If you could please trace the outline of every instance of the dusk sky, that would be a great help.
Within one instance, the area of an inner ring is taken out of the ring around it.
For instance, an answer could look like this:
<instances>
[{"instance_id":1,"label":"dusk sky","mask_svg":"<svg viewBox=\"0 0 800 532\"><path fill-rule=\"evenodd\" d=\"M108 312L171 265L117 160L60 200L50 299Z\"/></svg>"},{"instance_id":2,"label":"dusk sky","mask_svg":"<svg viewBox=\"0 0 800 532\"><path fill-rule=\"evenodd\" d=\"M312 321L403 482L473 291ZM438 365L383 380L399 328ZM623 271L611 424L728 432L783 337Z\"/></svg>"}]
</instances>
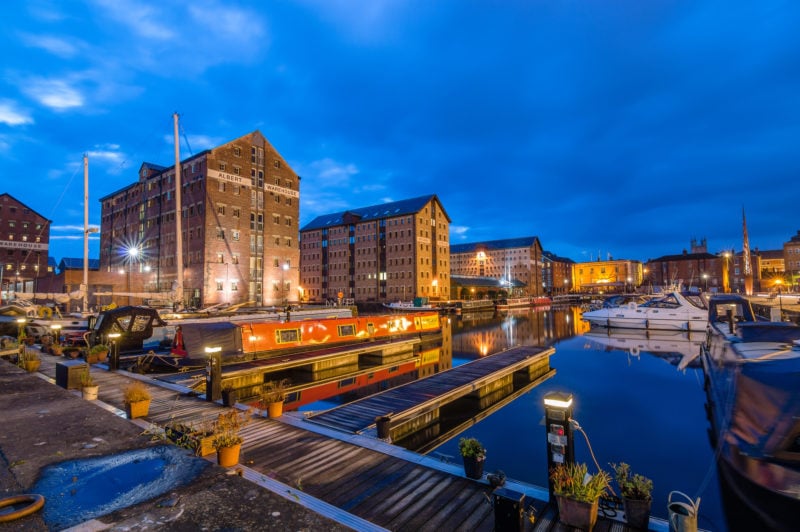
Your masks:
<instances>
[{"instance_id":1,"label":"dusk sky","mask_svg":"<svg viewBox=\"0 0 800 532\"><path fill-rule=\"evenodd\" d=\"M742 248L742 209L746 211L751 248L778 249L800 229L800 2L764 0L575 0L481 1L453 0L145 1L113 0L79 1L9 0L1 3L0 108L0 193L7 192L52 221L50 255L57 259L83 256L83 153L89 154L90 224L100 225L100 198L135 181L141 163L174 164L172 113L180 113L182 159L259 129L301 177L301 226L322 214L430 194L437 194L451 219L451 244L538 235L545 249L577 261L609 257L644 260L687 250L691 239L707 239L709 252ZM92 241L90 256L98 258L97 240Z\"/></svg>"}]
</instances>

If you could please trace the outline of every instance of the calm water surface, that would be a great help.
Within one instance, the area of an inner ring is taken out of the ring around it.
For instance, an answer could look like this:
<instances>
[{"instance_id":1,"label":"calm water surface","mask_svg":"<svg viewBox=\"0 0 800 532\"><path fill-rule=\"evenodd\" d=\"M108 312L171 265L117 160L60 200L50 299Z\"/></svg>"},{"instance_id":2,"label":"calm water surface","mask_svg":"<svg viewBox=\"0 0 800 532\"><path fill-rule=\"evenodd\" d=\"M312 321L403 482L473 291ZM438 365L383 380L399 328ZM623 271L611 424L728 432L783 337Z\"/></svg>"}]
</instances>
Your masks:
<instances>
[{"instance_id":1,"label":"calm water surface","mask_svg":"<svg viewBox=\"0 0 800 532\"><path fill-rule=\"evenodd\" d=\"M609 463L625 461L635 470L655 481L652 514L666 519L668 493L676 489L694 498L701 497L699 527L716 531L728 531L722 507L718 477L712 449L708 439L702 368L679 370L675 364L684 352L695 352L697 338L674 334L659 338L586 335L588 327L580 321L577 308L530 312L481 320L456 322L452 332L453 366L516 345L552 345L556 350L549 363L557 370L554 376L467 430L462 435L478 437L488 450L485 471L503 470L509 477L540 486L547 486L546 438L543 417L543 396L552 390L574 394L574 417L582 427L601 466L610 470ZM575 456L578 461L592 463L586 438L575 431ZM459 459L456 437L440 446L431 454L439 453Z\"/></svg>"}]
</instances>

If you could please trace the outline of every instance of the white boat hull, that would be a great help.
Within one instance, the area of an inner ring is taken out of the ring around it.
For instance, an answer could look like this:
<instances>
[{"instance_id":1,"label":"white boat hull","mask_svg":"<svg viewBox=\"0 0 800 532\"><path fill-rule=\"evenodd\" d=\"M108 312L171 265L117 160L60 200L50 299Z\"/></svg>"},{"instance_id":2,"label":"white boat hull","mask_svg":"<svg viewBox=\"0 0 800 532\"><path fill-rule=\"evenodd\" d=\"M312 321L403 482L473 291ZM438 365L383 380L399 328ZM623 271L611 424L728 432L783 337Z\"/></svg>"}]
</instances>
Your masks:
<instances>
[{"instance_id":1,"label":"white boat hull","mask_svg":"<svg viewBox=\"0 0 800 532\"><path fill-rule=\"evenodd\" d=\"M625 306L599 309L582 313L582 319L597 327L651 330L696 331L705 331L708 323L707 310L697 307L677 292L670 294L662 299L655 299L639 305L632 303Z\"/></svg>"}]
</instances>

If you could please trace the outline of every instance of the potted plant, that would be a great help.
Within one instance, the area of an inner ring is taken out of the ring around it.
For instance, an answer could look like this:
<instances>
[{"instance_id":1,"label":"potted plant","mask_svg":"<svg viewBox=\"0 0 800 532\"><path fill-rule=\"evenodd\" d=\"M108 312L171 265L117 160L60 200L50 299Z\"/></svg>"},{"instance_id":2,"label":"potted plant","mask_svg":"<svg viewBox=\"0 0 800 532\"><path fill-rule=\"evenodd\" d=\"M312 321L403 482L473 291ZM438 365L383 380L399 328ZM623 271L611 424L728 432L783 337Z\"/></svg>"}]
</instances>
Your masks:
<instances>
[{"instance_id":1,"label":"potted plant","mask_svg":"<svg viewBox=\"0 0 800 532\"><path fill-rule=\"evenodd\" d=\"M18 356L19 365L29 372L37 372L41 363L39 353L33 349L29 349L24 346L20 346L19 357Z\"/></svg>"},{"instance_id":2,"label":"potted plant","mask_svg":"<svg viewBox=\"0 0 800 532\"><path fill-rule=\"evenodd\" d=\"M648 528L652 499L653 480L638 474L632 474L630 466L623 462L618 464L611 464L615 475L615 479L620 489L627 523L631 527L645 530Z\"/></svg>"},{"instance_id":3,"label":"potted plant","mask_svg":"<svg viewBox=\"0 0 800 532\"><path fill-rule=\"evenodd\" d=\"M594 475L589 475L587 465L583 463L569 463L556 465L549 475L557 501L559 513L559 520L566 525L591 531L596 523L599 503L599 498L607 494L611 478L608 472L601 470Z\"/></svg>"},{"instance_id":4,"label":"potted plant","mask_svg":"<svg viewBox=\"0 0 800 532\"><path fill-rule=\"evenodd\" d=\"M468 478L477 479L482 478L485 459L486 454L486 450L480 442L480 441L472 437L462 437L459 441L459 451L463 459L465 474Z\"/></svg>"},{"instance_id":5,"label":"potted plant","mask_svg":"<svg viewBox=\"0 0 800 532\"><path fill-rule=\"evenodd\" d=\"M141 381L132 381L124 390L124 402L128 418L131 419L147 416L151 399L151 395L147 387Z\"/></svg>"},{"instance_id":6,"label":"potted plant","mask_svg":"<svg viewBox=\"0 0 800 532\"><path fill-rule=\"evenodd\" d=\"M88 364L93 364L99 362L104 362L107 360L109 352L109 346L102 344L97 344L89 349L86 360Z\"/></svg>"},{"instance_id":7,"label":"potted plant","mask_svg":"<svg viewBox=\"0 0 800 532\"><path fill-rule=\"evenodd\" d=\"M73 345L69 345L67 346L63 346L63 353L65 357L69 358L74 359L78 358L81 353L81 347Z\"/></svg>"},{"instance_id":8,"label":"potted plant","mask_svg":"<svg viewBox=\"0 0 800 532\"><path fill-rule=\"evenodd\" d=\"M238 462L243 439L239 433L240 429L249 422L249 411L241 411L231 408L225 413L219 415L216 423L212 445L217 451L218 464L224 467L230 467L236 465Z\"/></svg>"},{"instance_id":9,"label":"potted plant","mask_svg":"<svg viewBox=\"0 0 800 532\"><path fill-rule=\"evenodd\" d=\"M260 395L259 404L260 408L268 411L268 417L273 418L280 417L282 414L288 381L285 379L278 381L267 381L262 387Z\"/></svg>"},{"instance_id":10,"label":"potted plant","mask_svg":"<svg viewBox=\"0 0 800 532\"><path fill-rule=\"evenodd\" d=\"M89 370L88 369L82 373L81 378L81 383L82 397L87 400L96 400L98 396L99 387L94 380Z\"/></svg>"},{"instance_id":11,"label":"potted plant","mask_svg":"<svg viewBox=\"0 0 800 532\"><path fill-rule=\"evenodd\" d=\"M171 421L165 425L164 430L166 438L178 446L194 451L197 456L205 456L214 452L213 440L215 436L213 424L207 423L202 423L198 426L191 424Z\"/></svg>"}]
</instances>

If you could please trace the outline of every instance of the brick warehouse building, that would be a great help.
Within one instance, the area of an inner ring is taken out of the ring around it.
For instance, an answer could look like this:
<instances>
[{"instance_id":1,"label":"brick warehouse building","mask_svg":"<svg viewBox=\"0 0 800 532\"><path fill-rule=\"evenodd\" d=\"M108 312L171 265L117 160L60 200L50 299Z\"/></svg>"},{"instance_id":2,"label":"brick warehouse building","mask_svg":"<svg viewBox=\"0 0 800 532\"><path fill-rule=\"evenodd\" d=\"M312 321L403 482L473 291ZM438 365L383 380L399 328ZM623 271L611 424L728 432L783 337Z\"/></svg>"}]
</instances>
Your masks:
<instances>
[{"instance_id":1,"label":"brick warehouse building","mask_svg":"<svg viewBox=\"0 0 800 532\"><path fill-rule=\"evenodd\" d=\"M416 297L426 297L432 300L449 300L450 269L449 225L451 221L435 194L319 216L301 228L300 280L306 301L323 301L340 297L360 302L410 300Z\"/></svg>"},{"instance_id":2,"label":"brick warehouse building","mask_svg":"<svg viewBox=\"0 0 800 532\"><path fill-rule=\"evenodd\" d=\"M498 280L498 290L505 286L506 292L513 296L521 295L540 296L548 291L545 285L543 251L538 236L524 237L453 245L450 250L453 275L480 277L490 277ZM468 299L467 293L455 294L455 299Z\"/></svg>"},{"instance_id":3,"label":"brick warehouse building","mask_svg":"<svg viewBox=\"0 0 800 532\"><path fill-rule=\"evenodd\" d=\"M195 307L223 304L249 303L256 305L270 305L298 299L297 284L299 262L298 233L300 178L258 130L219 146L205 151L181 161L181 195L184 283L183 304ZM126 287L135 292L169 292L177 281L176 260L176 234L175 167L143 163L136 182L101 198L100 271L127 271Z\"/></svg>"},{"instance_id":4,"label":"brick warehouse building","mask_svg":"<svg viewBox=\"0 0 800 532\"><path fill-rule=\"evenodd\" d=\"M19 292L33 292L37 289L36 278L44 275L48 268L49 235L51 222L7 193L2 193L0 197L0 289L3 301Z\"/></svg>"}]
</instances>

